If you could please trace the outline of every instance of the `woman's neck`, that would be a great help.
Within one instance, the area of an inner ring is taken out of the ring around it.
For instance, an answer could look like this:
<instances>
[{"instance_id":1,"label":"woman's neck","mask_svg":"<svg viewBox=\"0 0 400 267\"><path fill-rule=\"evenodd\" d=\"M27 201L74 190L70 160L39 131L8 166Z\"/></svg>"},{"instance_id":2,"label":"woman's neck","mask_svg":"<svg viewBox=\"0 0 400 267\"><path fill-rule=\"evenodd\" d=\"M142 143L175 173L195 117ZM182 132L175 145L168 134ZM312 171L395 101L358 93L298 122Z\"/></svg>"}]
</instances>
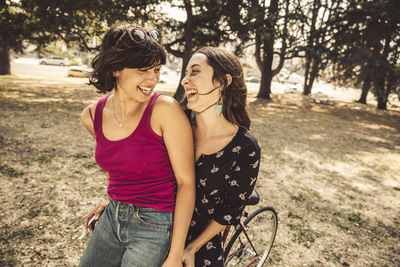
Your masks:
<instances>
[{"instance_id":1,"label":"woman's neck","mask_svg":"<svg viewBox=\"0 0 400 267\"><path fill-rule=\"evenodd\" d=\"M130 98L124 94L117 91L114 91L113 99L112 100L114 109L118 111L118 112L123 118L128 116L134 113L138 110L142 108L145 103L142 103L134 100Z\"/></svg>"},{"instance_id":2,"label":"woman's neck","mask_svg":"<svg viewBox=\"0 0 400 267\"><path fill-rule=\"evenodd\" d=\"M204 137L210 137L231 134L236 133L238 126L237 126L226 119L225 118L222 113L218 116L217 116L215 108L206 111L200 114L196 114L195 119L195 132L194 130L196 136L200 135Z\"/></svg>"}]
</instances>

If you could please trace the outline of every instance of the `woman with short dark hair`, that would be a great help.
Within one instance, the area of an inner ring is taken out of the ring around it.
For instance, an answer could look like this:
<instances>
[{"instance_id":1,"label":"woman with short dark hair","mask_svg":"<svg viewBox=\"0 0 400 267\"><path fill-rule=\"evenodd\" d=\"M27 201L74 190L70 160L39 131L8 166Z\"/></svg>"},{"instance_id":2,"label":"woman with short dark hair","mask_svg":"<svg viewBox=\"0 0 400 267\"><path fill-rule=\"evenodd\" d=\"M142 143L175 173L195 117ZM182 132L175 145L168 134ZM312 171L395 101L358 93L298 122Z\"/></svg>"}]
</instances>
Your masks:
<instances>
[{"instance_id":1,"label":"woman with short dark hair","mask_svg":"<svg viewBox=\"0 0 400 267\"><path fill-rule=\"evenodd\" d=\"M89 132L96 140L95 159L99 166L109 174L107 192L109 199L96 206L85 219L84 225L88 228L88 222L92 217L98 220L79 266L166 266L181 266L185 240L194 204L195 192L194 182L193 143L190 124L180 106L173 98L161 95L153 91L160 78L160 68L166 61L166 53L161 43L161 33L157 30L124 24L113 27L105 34L99 54L93 60L93 72L89 82L101 93L111 93L84 109L81 116L82 122ZM100 215L106 205L104 212Z\"/></svg>"}]
</instances>

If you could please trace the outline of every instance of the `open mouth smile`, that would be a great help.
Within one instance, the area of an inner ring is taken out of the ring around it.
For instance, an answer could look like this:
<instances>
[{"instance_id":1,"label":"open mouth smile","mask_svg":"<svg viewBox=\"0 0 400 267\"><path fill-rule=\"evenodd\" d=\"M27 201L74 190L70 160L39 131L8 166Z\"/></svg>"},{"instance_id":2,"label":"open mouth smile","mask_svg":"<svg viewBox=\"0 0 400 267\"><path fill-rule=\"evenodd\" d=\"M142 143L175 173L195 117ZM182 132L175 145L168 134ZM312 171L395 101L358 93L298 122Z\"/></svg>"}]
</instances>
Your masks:
<instances>
[{"instance_id":1,"label":"open mouth smile","mask_svg":"<svg viewBox=\"0 0 400 267\"><path fill-rule=\"evenodd\" d=\"M152 87L150 87L138 86L139 89L143 94L148 95L152 92Z\"/></svg>"},{"instance_id":2,"label":"open mouth smile","mask_svg":"<svg viewBox=\"0 0 400 267\"><path fill-rule=\"evenodd\" d=\"M189 98L195 96L197 94L197 90L193 89L190 89L186 91L187 97Z\"/></svg>"}]
</instances>

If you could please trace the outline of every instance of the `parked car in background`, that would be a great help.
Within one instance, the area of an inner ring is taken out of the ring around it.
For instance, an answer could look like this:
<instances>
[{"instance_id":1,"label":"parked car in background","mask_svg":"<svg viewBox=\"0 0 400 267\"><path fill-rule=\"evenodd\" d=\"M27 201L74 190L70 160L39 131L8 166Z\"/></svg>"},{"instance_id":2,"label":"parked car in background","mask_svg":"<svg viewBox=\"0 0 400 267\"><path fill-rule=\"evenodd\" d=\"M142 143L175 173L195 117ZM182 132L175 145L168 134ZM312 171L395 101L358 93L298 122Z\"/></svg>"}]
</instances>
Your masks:
<instances>
[{"instance_id":1,"label":"parked car in background","mask_svg":"<svg viewBox=\"0 0 400 267\"><path fill-rule=\"evenodd\" d=\"M90 76L90 74L92 71L92 69L82 66L70 66L68 70L68 77L81 77L85 78Z\"/></svg>"},{"instance_id":2,"label":"parked car in background","mask_svg":"<svg viewBox=\"0 0 400 267\"><path fill-rule=\"evenodd\" d=\"M260 81L260 78L256 77L249 76L251 77L247 77L246 79L246 82L253 83L260 83L261 79Z\"/></svg>"},{"instance_id":3,"label":"parked car in background","mask_svg":"<svg viewBox=\"0 0 400 267\"><path fill-rule=\"evenodd\" d=\"M39 64L46 65L51 65L68 66L69 64L69 60L66 58L52 56L44 58L39 61Z\"/></svg>"}]
</instances>

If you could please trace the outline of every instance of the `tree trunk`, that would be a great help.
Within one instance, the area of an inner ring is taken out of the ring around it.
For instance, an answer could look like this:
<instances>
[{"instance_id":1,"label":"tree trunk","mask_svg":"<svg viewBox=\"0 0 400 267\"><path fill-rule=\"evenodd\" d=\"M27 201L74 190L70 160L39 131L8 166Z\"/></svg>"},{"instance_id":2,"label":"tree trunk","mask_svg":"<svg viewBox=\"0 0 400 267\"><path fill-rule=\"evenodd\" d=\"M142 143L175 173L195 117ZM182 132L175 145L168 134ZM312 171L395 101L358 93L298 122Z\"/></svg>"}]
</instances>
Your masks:
<instances>
[{"instance_id":1,"label":"tree trunk","mask_svg":"<svg viewBox=\"0 0 400 267\"><path fill-rule=\"evenodd\" d=\"M370 78L368 77L366 77L363 82L362 92L359 100L357 101L358 103L367 104L367 100L366 102L367 97L370 87Z\"/></svg>"},{"instance_id":2,"label":"tree trunk","mask_svg":"<svg viewBox=\"0 0 400 267\"><path fill-rule=\"evenodd\" d=\"M387 106L387 98L385 92L385 78L386 74L383 69L383 67L378 65L376 68L375 72L376 74L374 82L377 100L377 108L382 110L386 110Z\"/></svg>"},{"instance_id":3,"label":"tree trunk","mask_svg":"<svg viewBox=\"0 0 400 267\"><path fill-rule=\"evenodd\" d=\"M264 47L266 55L263 59L262 62L261 79L259 91L257 98L264 98L268 100L272 99L271 98L270 93L271 93L272 73L273 50L273 49L273 44L270 43Z\"/></svg>"},{"instance_id":4,"label":"tree trunk","mask_svg":"<svg viewBox=\"0 0 400 267\"><path fill-rule=\"evenodd\" d=\"M272 75L271 67L272 63L272 60L265 57L263 61L262 68L262 73L259 91L257 98L265 98L263 99L271 100L271 96L270 95L271 91ZM268 61L270 61L269 65Z\"/></svg>"},{"instance_id":5,"label":"tree trunk","mask_svg":"<svg viewBox=\"0 0 400 267\"><path fill-rule=\"evenodd\" d=\"M317 76L319 68L320 63L319 58L314 58L311 58L311 62L309 63L311 66L311 70L309 70L310 68L310 66L308 66L308 71L306 71L305 80L303 91L303 95L307 95L311 94L312 86L313 88L313 83L315 80Z\"/></svg>"},{"instance_id":6,"label":"tree trunk","mask_svg":"<svg viewBox=\"0 0 400 267\"><path fill-rule=\"evenodd\" d=\"M259 92L256 98L264 98L270 101L271 86L273 75L273 71L272 66L274 54L274 44L276 39L274 26L277 20L279 8L278 10L278 0L271 0L270 5L268 9L268 17L264 26L267 30L266 35L267 37L263 36L262 38L264 54L262 62L261 80Z\"/></svg>"},{"instance_id":7,"label":"tree trunk","mask_svg":"<svg viewBox=\"0 0 400 267\"><path fill-rule=\"evenodd\" d=\"M310 69L310 60L311 60L309 55L307 55L306 58L305 69L304 80L303 91L303 95L307 95L311 92L307 92L309 75ZM308 52L305 53L308 54Z\"/></svg>"},{"instance_id":8,"label":"tree trunk","mask_svg":"<svg viewBox=\"0 0 400 267\"><path fill-rule=\"evenodd\" d=\"M185 42L185 46L183 56L182 65L181 76L180 78L178 87L173 97L179 102L182 100L185 94L184 88L181 84L181 82L185 74L186 67L192 55L193 51L192 42L194 33L193 32L193 15L192 6L190 0L185 0L184 3L187 16L187 20L186 21L184 30Z\"/></svg>"},{"instance_id":9,"label":"tree trunk","mask_svg":"<svg viewBox=\"0 0 400 267\"><path fill-rule=\"evenodd\" d=\"M191 57L191 53L193 52L186 51L187 49L185 48L184 56L183 57L181 73L179 81L179 84L176 91L173 96L179 103L183 98L185 94L184 88L181 83L182 79L184 78L185 74L186 67Z\"/></svg>"},{"instance_id":10,"label":"tree trunk","mask_svg":"<svg viewBox=\"0 0 400 267\"><path fill-rule=\"evenodd\" d=\"M307 40L306 61L305 72L305 76L303 90L303 95L309 95L311 92L312 85L316 75L316 73L314 73L314 70L318 64L316 64L315 55L313 57L313 52L310 50L314 49L315 45L316 23L319 10L321 5L319 0L314 0L313 2L311 22L311 26L309 34Z\"/></svg>"},{"instance_id":11,"label":"tree trunk","mask_svg":"<svg viewBox=\"0 0 400 267\"><path fill-rule=\"evenodd\" d=\"M0 75L7 75L11 73L10 70L10 55L9 50L7 45L2 42L0 44Z\"/></svg>"},{"instance_id":12,"label":"tree trunk","mask_svg":"<svg viewBox=\"0 0 400 267\"><path fill-rule=\"evenodd\" d=\"M378 97L377 100L378 101L377 108L381 110L386 110L387 108L387 101L383 98L385 97Z\"/></svg>"}]
</instances>

